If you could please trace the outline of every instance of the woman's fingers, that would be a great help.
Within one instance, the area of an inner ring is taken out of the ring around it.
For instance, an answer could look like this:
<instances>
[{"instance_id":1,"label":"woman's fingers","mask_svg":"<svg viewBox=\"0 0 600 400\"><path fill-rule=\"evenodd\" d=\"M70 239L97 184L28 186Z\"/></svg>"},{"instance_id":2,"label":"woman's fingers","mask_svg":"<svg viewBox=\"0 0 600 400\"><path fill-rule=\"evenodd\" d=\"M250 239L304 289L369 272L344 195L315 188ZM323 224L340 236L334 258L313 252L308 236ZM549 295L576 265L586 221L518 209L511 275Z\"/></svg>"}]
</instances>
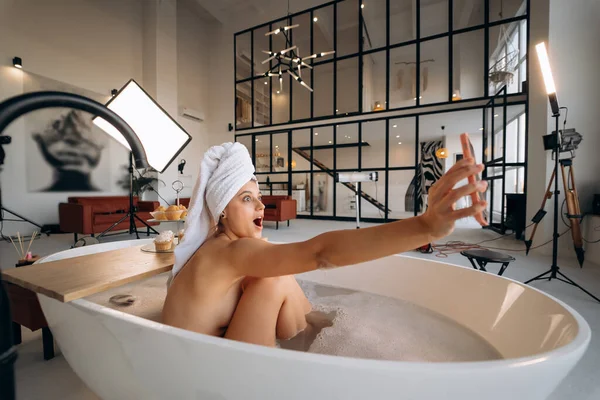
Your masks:
<instances>
[{"instance_id":1,"label":"woman's fingers","mask_svg":"<svg viewBox=\"0 0 600 400\"><path fill-rule=\"evenodd\" d=\"M481 203L475 204L470 207L461 209L459 210L453 211L451 215L453 220L457 220L463 218L465 218L479 214L487 207L487 201L482 201ZM478 222L482 222L478 220Z\"/></svg>"},{"instance_id":2,"label":"woman's fingers","mask_svg":"<svg viewBox=\"0 0 600 400\"><path fill-rule=\"evenodd\" d=\"M488 181L480 181L475 184L468 184L460 187L449 192L443 200L443 205L446 207L451 207L457 201L461 198L469 195L475 192L483 192L487 189L488 185Z\"/></svg>"},{"instance_id":3,"label":"woman's fingers","mask_svg":"<svg viewBox=\"0 0 600 400\"><path fill-rule=\"evenodd\" d=\"M449 172L442 177L436 184L438 184L436 194L439 196L443 196L451 190L452 190L457 183L462 180L472 175L477 174L483 170L483 165L480 164L476 165L470 164L472 165L464 165L451 173Z\"/></svg>"}]
</instances>

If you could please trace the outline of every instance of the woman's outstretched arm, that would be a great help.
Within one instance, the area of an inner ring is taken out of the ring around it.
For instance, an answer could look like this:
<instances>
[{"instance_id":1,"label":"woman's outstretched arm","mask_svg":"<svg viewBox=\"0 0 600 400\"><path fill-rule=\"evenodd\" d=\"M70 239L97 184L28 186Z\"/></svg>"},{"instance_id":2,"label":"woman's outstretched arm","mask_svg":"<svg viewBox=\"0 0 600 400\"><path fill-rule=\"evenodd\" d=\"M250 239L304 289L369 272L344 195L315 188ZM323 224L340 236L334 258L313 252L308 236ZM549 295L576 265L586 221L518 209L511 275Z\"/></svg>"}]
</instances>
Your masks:
<instances>
[{"instance_id":1,"label":"woman's outstretched arm","mask_svg":"<svg viewBox=\"0 0 600 400\"><path fill-rule=\"evenodd\" d=\"M312 239L302 242L278 245L255 239L240 239L231 243L226 256L239 275L261 277L269 277L296 274L322 268L340 267L364 262L411 250L444 237L452 232L456 220L474 215L485 209L486 202L475 204L468 208L455 210L454 205L457 200L474 192L483 192L487 187L487 182L483 181L453 189L457 183L471 175L481 172L483 165L474 165L473 159L466 159L459 162L431 187L428 198L428 209L423 215L399 221L368 228L333 231L319 235Z\"/></svg>"}]
</instances>

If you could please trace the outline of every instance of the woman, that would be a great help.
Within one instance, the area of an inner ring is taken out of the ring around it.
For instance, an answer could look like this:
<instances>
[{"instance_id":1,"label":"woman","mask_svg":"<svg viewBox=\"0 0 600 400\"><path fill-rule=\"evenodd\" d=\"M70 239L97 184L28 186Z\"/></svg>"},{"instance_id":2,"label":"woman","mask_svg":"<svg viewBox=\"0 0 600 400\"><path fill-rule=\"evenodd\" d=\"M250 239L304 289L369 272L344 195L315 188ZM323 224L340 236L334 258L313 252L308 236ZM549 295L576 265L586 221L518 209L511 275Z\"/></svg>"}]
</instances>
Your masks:
<instances>
[{"instance_id":1,"label":"woman","mask_svg":"<svg viewBox=\"0 0 600 400\"><path fill-rule=\"evenodd\" d=\"M421 216L369 228L327 232L304 242L276 245L261 240L264 210L250 157L245 147L238 143L226 143L209 149L203 160L187 220L185 238L176 250L176 258L162 315L164 323L193 331L266 346L275 346L275 339L290 339L307 327L305 316L312 308L292 275L322 268L332 268L356 264L411 250L444 237L453 231L455 220L477 214L485 209L485 202L465 209L454 210L454 202L476 191L483 192L487 186L486 181L453 189L458 181L482 171L483 165L475 165L472 159L463 160L450 169L429 191L428 210Z\"/></svg>"}]
</instances>

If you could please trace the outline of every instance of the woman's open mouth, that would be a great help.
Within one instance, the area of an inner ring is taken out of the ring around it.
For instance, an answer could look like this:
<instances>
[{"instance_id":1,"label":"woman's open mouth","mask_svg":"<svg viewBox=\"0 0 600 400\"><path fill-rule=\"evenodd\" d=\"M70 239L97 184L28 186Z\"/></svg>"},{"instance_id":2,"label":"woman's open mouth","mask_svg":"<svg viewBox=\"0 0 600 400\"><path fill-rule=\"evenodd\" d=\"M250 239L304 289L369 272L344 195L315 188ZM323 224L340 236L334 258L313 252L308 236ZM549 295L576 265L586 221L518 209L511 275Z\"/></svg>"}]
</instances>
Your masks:
<instances>
[{"instance_id":1,"label":"woman's open mouth","mask_svg":"<svg viewBox=\"0 0 600 400\"><path fill-rule=\"evenodd\" d=\"M262 228L262 217L260 217L253 220L253 221L256 226L260 228Z\"/></svg>"}]
</instances>

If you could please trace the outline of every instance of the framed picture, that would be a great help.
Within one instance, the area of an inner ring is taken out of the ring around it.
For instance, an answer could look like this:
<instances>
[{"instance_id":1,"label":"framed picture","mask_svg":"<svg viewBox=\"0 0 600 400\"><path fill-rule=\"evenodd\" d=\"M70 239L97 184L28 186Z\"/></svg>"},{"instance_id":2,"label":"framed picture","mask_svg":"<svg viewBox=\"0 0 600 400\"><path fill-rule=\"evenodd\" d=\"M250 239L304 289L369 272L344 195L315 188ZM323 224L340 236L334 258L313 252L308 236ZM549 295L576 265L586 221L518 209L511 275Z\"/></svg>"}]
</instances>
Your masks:
<instances>
[{"instance_id":1,"label":"framed picture","mask_svg":"<svg viewBox=\"0 0 600 400\"><path fill-rule=\"evenodd\" d=\"M285 168L285 164L284 159L283 157L277 157L276 160L276 167L279 168Z\"/></svg>"}]
</instances>

